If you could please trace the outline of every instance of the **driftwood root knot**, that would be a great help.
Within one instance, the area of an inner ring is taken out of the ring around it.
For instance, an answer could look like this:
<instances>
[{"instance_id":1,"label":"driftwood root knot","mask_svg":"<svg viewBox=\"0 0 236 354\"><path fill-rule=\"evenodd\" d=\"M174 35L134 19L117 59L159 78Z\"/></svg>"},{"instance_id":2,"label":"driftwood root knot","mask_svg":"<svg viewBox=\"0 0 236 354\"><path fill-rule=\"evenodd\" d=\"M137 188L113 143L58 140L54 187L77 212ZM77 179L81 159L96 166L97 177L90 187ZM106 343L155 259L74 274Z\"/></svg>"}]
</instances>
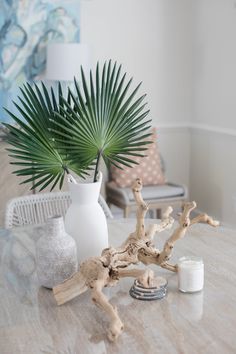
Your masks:
<instances>
[{"instance_id":1,"label":"driftwood root knot","mask_svg":"<svg viewBox=\"0 0 236 354\"><path fill-rule=\"evenodd\" d=\"M166 262L171 258L175 242L184 237L189 227L196 223L201 222L207 223L211 226L218 226L219 222L215 220L206 214L202 214L191 219L190 216L192 210L197 207L195 202L185 203L183 211L178 220L179 225L175 228L161 250L157 249L152 241L156 234L173 227L174 220L171 216L173 209L170 207L167 208L160 223L151 225L145 231L145 218L148 207L141 195L142 183L141 179L137 179L132 188L137 207L136 222L136 230L132 232L120 247L116 248L110 247L103 250L101 256L88 259L81 264L79 272L75 273L71 278L53 288L53 292L58 305L61 305L90 289L92 302L106 313L109 319L110 323L108 327L107 334L110 341L115 341L123 331L124 326L115 307L111 304L103 292L103 288L109 286L114 286L123 277L132 277L137 279L146 288L151 287L154 281L154 272L147 268L143 269L137 268L128 269L129 266L141 263L145 265L154 264L176 273L179 267Z\"/></svg>"}]
</instances>

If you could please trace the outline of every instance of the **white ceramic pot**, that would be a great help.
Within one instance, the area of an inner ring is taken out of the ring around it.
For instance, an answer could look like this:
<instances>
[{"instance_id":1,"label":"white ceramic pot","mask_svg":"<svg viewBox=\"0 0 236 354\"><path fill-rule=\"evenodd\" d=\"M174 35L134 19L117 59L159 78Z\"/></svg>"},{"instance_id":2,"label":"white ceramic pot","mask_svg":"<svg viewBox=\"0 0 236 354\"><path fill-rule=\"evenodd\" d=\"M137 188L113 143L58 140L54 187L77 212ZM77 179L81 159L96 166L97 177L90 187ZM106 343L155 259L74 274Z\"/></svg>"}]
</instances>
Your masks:
<instances>
[{"instance_id":1,"label":"white ceramic pot","mask_svg":"<svg viewBox=\"0 0 236 354\"><path fill-rule=\"evenodd\" d=\"M72 182L68 182L71 195L72 203L68 209L65 218L65 227L67 232L73 237L76 242L77 246L78 261L80 262L90 257L96 256L100 256L102 250L108 247L108 236L107 221L102 208L98 202L102 180L102 174L100 172L98 181L93 183L80 183L76 184Z\"/></svg>"},{"instance_id":2,"label":"white ceramic pot","mask_svg":"<svg viewBox=\"0 0 236 354\"><path fill-rule=\"evenodd\" d=\"M41 236L36 245L36 268L38 277L39 285L49 288L52 288L67 279L76 272L78 263L77 259L76 244L73 238L65 232L63 217L61 216L56 216L48 219L46 227L45 235Z\"/></svg>"}]
</instances>

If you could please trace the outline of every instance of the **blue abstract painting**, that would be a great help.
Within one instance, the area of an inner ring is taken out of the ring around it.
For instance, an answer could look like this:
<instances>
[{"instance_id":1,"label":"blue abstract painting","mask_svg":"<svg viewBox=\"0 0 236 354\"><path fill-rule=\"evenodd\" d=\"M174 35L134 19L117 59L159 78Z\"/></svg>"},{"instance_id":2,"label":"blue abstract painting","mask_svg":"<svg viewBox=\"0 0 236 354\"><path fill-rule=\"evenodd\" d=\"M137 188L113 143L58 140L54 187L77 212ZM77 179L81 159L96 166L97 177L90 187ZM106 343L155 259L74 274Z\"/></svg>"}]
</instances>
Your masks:
<instances>
[{"instance_id":1,"label":"blue abstract painting","mask_svg":"<svg viewBox=\"0 0 236 354\"><path fill-rule=\"evenodd\" d=\"M79 0L1 0L0 3L0 122L7 121L9 118L2 108L3 106L13 111L13 105L11 101L16 99L18 92L18 86L26 81L30 82L39 80L45 69L46 59L46 47L49 42L79 42L80 37L79 18Z\"/></svg>"}]
</instances>

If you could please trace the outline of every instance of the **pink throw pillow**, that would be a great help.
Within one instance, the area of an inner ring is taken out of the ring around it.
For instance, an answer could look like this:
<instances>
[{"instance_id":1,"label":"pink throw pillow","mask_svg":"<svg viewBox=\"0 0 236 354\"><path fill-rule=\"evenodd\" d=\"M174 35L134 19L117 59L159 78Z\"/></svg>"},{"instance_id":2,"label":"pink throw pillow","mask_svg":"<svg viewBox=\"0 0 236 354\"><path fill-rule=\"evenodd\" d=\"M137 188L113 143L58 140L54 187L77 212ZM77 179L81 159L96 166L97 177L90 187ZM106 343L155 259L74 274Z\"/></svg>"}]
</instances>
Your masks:
<instances>
[{"instance_id":1,"label":"pink throw pillow","mask_svg":"<svg viewBox=\"0 0 236 354\"><path fill-rule=\"evenodd\" d=\"M124 171L114 166L111 166L111 175L112 179L116 184L117 186L122 188L127 187L131 187L133 183L136 178L141 178L144 185L156 185L165 184L165 178L161 166L161 161L157 145L157 132L154 127L152 130L152 135L148 139L149 141L153 141L153 143L148 145L148 149L144 153L147 157L137 157L130 156L128 157L134 160L140 164L135 166L131 168L123 166Z\"/></svg>"}]
</instances>

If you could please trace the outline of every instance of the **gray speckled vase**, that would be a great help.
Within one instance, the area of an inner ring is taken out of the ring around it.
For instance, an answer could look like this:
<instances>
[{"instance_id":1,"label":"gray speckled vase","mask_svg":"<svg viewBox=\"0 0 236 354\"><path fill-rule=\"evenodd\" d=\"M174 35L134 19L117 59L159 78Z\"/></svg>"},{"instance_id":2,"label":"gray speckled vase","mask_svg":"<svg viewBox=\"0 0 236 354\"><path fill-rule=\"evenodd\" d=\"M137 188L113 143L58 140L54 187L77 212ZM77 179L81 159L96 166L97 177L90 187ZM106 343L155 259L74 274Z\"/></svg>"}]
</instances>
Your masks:
<instances>
[{"instance_id":1,"label":"gray speckled vase","mask_svg":"<svg viewBox=\"0 0 236 354\"><path fill-rule=\"evenodd\" d=\"M73 273L77 271L78 264L77 259L77 252L75 240L65 232L64 224L62 216L56 216L47 220L46 233L38 241L36 245L36 266L39 284L40 285L48 288L52 288L66 279L70 277Z\"/></svg>"}]
</instances>

